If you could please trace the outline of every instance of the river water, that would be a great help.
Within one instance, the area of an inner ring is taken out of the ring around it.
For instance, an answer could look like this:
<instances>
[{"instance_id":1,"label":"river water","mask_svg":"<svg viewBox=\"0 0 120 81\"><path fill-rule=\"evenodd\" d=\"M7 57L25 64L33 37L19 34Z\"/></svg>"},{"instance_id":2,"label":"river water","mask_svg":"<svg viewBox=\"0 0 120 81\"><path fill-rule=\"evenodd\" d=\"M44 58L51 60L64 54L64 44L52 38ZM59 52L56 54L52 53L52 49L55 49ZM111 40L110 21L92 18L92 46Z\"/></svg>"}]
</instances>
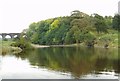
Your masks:
<instances>
[{"instance_id":1,"label":"river water","mask_svg":"<svg viewBox=\"0 0 120 81\"><path fill-rule=\"evenodd\" d=\"M120 66L118 62L120 61L120 60L118 57L118 49L114 49L94 48L76 47L50 47L46 48L42 48L31 50L28 51L28 50L18 54L11 54L13 53L5 54L0 56L1 59L0 64L1 62L0 71L0 76L4 79L118 79L118 77L120 73L120 68L117 66Z\"/></svg>"}]
</instances>

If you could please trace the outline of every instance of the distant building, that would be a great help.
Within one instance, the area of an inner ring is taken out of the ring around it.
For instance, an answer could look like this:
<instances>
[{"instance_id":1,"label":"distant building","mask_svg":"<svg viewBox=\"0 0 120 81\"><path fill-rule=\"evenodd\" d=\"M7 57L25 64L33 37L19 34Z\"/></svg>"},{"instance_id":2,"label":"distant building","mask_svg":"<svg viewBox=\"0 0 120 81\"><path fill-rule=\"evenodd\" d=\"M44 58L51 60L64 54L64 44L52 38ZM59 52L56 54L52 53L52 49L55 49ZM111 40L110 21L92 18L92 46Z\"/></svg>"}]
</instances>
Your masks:
<instances>
[{"instance_id":1,"label":"distant building","mask_svg":"<svg viewBox=\"0 0 120 81\"><path fill-rule=\"evenodd\" d=\"M120 14L120 0L118 3L118 14Z\"/></svg>"}]
</instances>

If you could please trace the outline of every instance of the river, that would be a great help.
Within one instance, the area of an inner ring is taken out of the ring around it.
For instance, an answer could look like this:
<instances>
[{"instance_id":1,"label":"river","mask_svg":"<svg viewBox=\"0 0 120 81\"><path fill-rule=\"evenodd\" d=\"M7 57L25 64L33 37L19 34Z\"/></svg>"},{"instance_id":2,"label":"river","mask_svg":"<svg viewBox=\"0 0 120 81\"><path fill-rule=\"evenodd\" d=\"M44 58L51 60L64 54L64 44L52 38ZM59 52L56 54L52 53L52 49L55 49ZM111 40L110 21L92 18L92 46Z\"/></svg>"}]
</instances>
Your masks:
<instances>
[{"instance_id":1,"label":"river","mask_svg":"<svg viewBox=\"0 0 120 81\"><path fill-rule=\"evenodd\" d=\"M120 68L117 66L120 66L118 62L120 61L120 60L118 57L118 49L114 49L94 48L76 47L50 47L46 48L40 48L23 52L18 54L14 54L10 53L11 54L0 55L1 60L0 61L1 64L0 69L0 76L4 79L118 79L118 77L120 73Z\"/></svg>"}]
</instances>

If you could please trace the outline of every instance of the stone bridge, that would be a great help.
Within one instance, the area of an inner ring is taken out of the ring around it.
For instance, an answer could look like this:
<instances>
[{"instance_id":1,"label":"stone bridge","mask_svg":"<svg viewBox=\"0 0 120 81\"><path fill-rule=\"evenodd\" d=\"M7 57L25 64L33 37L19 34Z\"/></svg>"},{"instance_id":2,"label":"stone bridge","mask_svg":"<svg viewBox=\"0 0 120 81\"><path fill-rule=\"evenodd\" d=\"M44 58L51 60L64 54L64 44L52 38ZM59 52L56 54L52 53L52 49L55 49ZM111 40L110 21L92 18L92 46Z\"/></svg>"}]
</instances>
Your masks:
<instances>
[{"instance_id":1,"label":"stone bridge","mask_svg":"<svg viewBox=\"0 0 120 81\"><path fill-rule=\"evenodd\" d=\"M26 34L24 33L0 33L0 37L1 36L3 40L4 38L5 40L6 36L10 36L11 39L13 39L17 37L19 38L21 35L26 36Z\"/></svg>"}]
</instances>

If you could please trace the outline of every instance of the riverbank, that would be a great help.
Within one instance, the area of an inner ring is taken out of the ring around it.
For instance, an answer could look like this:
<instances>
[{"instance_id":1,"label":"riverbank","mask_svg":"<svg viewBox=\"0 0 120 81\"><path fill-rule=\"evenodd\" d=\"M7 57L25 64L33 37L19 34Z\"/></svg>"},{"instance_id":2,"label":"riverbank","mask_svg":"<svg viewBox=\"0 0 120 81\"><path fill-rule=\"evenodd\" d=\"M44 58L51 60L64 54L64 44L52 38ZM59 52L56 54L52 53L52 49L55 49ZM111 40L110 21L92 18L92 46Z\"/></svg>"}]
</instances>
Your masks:
<instances>
[{"instance_id":1,"label":"riverbank","mask_svg":"<svg viewBox=\"0 0 120 81\"><path fill-rule=\"evenodd\" d=\"M21 48L17 47L9 46L14 42L12 41L0 41L0 54L2 54L13 53L14 54L19 53L23 50Z\"/></svg>"},{"instance_id":2,"label":"riverbank","mask_svg":"<svg viewBox=\"0 0 120 81\"><path fill-rule=\"evenodd\" d=\"M41 45L35 44L31 44L32 47L36 48L40 48L51 47L48 45Z\"/></svg>"},{"instance_id":3,"label":"riverbank","mask_svg":"<svg viewBox=\"0 0 120 81\"><path fill-rule=\"evenodd\" d=\"M83 44L75 44L63 45L42 45L34 44L30 44L35 48L40 48L53 47L89 47L87 46L86 45L82 43ZM117 46L111 45L107 47L106 47L103 45L94 45L95 48L116 48L117 50L118 46L116 45Z\"/></svg>"},{"instance_id":4,"label":"riverbank","mask_svg":"<svg viewBox=\"0 0 120 81\"><path fill-rule=\"evenodd\" d=\"M19 53L23 50L18 47L13 47L9 46L7 47L3 46L2 49L3 50L0 50L2 54L13 53L14 54Z\"/></svg>"},{"instance_id":5,"label":"riverbank","mask_svg":"<svg viewBox=\"0 0 120 81\"><path fill-rule=\"evenodd\" d=\"M0 43L0 48L1 46L0 52L1 54L14 53L14 54L19 53L23 51L21 48L17 47L14 47L10 45L15 42L11 41L3 41L1 42ZM87 46L83 43L79 43L81 44L72 44L66 45L68 44L62 45L42 45L36 44L32 44L30 45L34 48L41 48L54 47L89 47ZM94 47L97 48L106 48L104 45L105 44L95 44ZM115 45L110 44L107 48L114 48L117 49L118 47L119 46Z\"/></svg>"}]
</instances>

